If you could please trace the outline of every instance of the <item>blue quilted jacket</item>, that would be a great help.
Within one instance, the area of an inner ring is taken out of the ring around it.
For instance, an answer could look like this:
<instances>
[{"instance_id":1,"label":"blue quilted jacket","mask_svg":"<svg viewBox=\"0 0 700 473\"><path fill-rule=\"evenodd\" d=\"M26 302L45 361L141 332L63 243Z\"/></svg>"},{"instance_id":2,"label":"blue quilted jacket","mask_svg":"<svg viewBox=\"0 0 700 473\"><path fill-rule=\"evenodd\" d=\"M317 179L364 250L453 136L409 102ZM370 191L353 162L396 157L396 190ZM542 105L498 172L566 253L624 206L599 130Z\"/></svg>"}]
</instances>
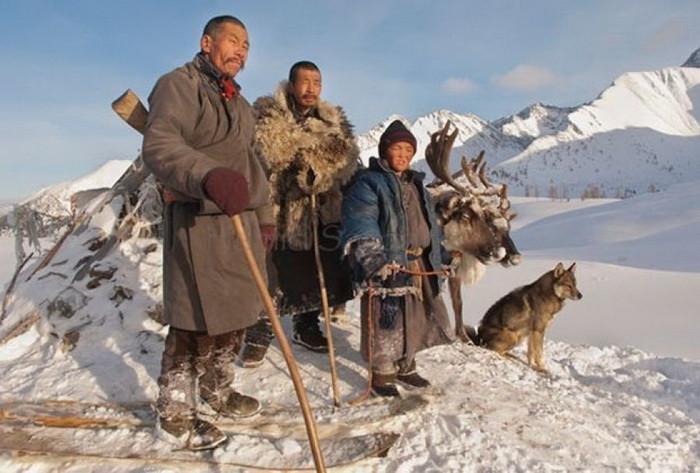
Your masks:
<instances>
[{"instance_id":1,"label":"blue quilted jacket","mask_svg":"<svg viewBox=\"0 0 700 473\"><path fill-rule=\"evenodd\" d=\"M403 210L401 189L397 175L383 161L373 157L370 161L369 166L358 171L344 193L342 206L341 243L344 253L348 251L352 243L364 239L373 239L381 242L387 263L394 262L407 267L407 224ZM439 270L442 263L449 263L449 257L442 248L443 233L437 223L433 201L423 184L425 174L417 171L407 170L408 176L417 186L428 215L431 238L431 244L428 255L431 266L428 270ZM357 284L361 284L373 275L364 274L362 268L358 266L353 268L353 281ZM442 284L442 278L437 279L437 288Z\"/></svg>"}]
</instances>

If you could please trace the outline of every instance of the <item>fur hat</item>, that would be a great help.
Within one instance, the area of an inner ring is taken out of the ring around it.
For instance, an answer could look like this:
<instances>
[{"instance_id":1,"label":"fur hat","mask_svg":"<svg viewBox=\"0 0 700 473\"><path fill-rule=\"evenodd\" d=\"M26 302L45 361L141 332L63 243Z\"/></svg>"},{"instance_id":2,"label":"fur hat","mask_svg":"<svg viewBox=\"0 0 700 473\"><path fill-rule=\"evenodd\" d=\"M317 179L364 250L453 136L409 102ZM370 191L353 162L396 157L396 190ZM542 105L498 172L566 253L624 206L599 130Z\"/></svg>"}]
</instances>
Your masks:
<instances>
[{"instance_id":1,"label":"fur hat","mask_svg":"<svg viewBox=\"0 0 700 473\"><path fill-rule=\"evenodd\" d=\"M415 153L417 149L417 141L415 137L405 126L400 120L395 120L388 126L381 136L378 145L380 158L385 158L386 150L395 143L400 142L407 142L412 145Z\"/></svg>"}]
</instances>

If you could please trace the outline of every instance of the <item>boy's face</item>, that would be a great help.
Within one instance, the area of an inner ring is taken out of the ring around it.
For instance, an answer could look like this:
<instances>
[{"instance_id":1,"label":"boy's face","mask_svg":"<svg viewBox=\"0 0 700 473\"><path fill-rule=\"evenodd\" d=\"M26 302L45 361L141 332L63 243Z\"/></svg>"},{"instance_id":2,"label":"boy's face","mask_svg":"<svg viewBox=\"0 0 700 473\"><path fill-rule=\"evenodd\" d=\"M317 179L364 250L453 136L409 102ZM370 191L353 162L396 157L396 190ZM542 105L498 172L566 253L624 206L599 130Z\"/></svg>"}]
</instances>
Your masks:
<instances>
[{"instance_id":1,"label":"boy's face","mask_svg":"<svg viewBox=\"0 0 700 473\"><path fill-rule=\"evenodd\" d=\"M410 167L410 163L415 153L413 146L407 142L396 142L386 149L386 158L391 168L399 174L401 174Z\"/></svg>"}]
</instances>

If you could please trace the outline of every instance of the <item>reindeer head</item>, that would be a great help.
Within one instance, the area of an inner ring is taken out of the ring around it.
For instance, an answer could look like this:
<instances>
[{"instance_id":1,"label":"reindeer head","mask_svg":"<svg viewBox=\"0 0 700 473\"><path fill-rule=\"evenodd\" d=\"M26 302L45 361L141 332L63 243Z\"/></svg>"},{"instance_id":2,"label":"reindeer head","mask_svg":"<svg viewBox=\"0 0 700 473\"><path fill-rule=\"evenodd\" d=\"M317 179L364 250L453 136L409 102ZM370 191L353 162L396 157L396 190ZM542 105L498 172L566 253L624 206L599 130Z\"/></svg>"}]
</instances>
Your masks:
<instances>
[{"instance_id":1,"label":"reindeer head","mask_svg":"<svg viewBox=\"0 0 700 473\"><path fill-rule=\"evenodd\" d=\"M507 197L507 186L495 186L485 177L484 151L468 163L464 156L461 161L462 170L452 175L449 171L450 152L458 131L448 134L450 124L449 120L443 129L433 134L425 152L426 160L436 179L430 186L436 195L436 210L446 238L445 245L446 249L476 258L483 265L499 260L505 266L518 264L521 256L509 235L511 221L516 215L509 212L510 203ZM466 185L459 184L456 180L462 173L467 179ZM445 185L450 186L453 190L445 189Z\"/></svg>"},{"instance_id":2,"label":"reindeer head","mask_svg":"<svg viewBox=\"0 0 700 473\"><path fill-rule=\"evenodd\" d=\"M445 237L444 245L447 250L459 254L472 256L484 264L499 261L505 256L505 250L500 244L499 238L488 223L486 214L476 198L464 196L452 190L448 190L436 195L436 212Z\"/></svg>"},{"instance_id":3,"label":"reindeer head","mask_svg":"<svg viewBox=\"0 0 700 473\"><path fill-rule=\"evenodd\" d=\"M497 236L501 245L505 250L505 255L499 262L506 267L520 264L521 256L510 236L511 221L518 215L510 212L510 202L507 196L507 188L505 184L499 186L492 184L485 174L486 164L483 160L483 150L476 159L474 159L467 165L464 156L462 160L463 171L474 188L483 189L480 198L488 224Z\"/></svg>"}]
</instances>

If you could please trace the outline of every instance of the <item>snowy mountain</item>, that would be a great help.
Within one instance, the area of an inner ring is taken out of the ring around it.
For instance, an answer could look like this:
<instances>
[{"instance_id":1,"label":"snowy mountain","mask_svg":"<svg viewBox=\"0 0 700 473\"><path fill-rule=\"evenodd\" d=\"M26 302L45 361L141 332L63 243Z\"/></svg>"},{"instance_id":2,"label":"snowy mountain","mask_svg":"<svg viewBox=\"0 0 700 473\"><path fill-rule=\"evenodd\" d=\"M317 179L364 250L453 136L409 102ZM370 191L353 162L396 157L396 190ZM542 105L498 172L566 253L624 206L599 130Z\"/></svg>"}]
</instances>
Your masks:
<instances>
[{"instance_id":1,"label":"snowy mountain","mask_svg":"<svg viewBox=\"0 0 700 473\"><path fill-rule=\"evenodd\" d=\"M361 159L366 164L371 156L377 156L377 148L380 136L388 124L396 118L401 119L416 137L419 152L417 156L422 156L426 146L430 141L430 135L444 126L448 120L457 128L458 134L453 147L452 158L452 171L459 169L459 158L463 153L469 157L474 157L483 149L489 150L487 156L489 163L493 164L503 161L520 152L524 149L524 145L518 137L506 135L491 124L475 115L464 115L445 110L438 110L421 117L411 123L402 117L394 115L372 128L369 132L358 136L357 140L361 151ZM431 174L424 159L416 158L412 166L415 169Z\"/></svg>"},{"instance_id":2,"label":"snowy mountain","mask_svg":"<svg viewBox=\"0 0 700 473\"><path fill-rule=\"evenodd\" d=\"M373 127L369 130L357 136L356 140L359 148L361 151L361 155L363 162L367 162L369 156L365 157L365 152L371 152L372 149L376 149L381 135L392 121L399 120L404 123L408 127L410 127L410 122L400 115L393 114Z\"/></svg>"},{"instance_id":3,"label":"snowy mountain","mask_svg":"<svg viewBox=\"0 0 700 473\"><path fill-rule=\"evenodd\" d=\"M699 48L691 54L687 60L683 63L682 67L693 67L700 68L700 48Z\"/></svg>"},{"instance_id":4,"label":"snowy mountain","mask_svg":"<svg viewBox=\"0 0 700 473\"><path fill-rule=\"evenodd\" d=\"M71 207L71 198L78 193L89 190L110 188L133 162L129 160L108 160L96 170L88 173L74 180L58 183L39 190L27 198L15 204L4 206L0 212L0 228L11 226L12 217L13 207L20 207L14 211L32 212L39 217L47 217L53 219L69 218L72 214Z\"/></svg>"},{"instance_id":5,"label":"snowy mountain","mask_svg":"<svg viewBox=\"0 0 700 473\"><path fill-rule=\"evenodd\" d=\"M521 138L524 148L537 138L546 135L553 135L565 129L569 125L568 116L574 109L572 108L561 108L537 103L525 109L513 116L499 119L491 124L505 135Z\"/></svg>"},{"instance_id":6,"label":"snowy mountain","mask_svg":"<svg viewBox=\"0 0 700 473\"><path fill-rule=\"evenodd\" d=\"M556 134L539 136L521 153L494 167L493 173L521 193L526 186L546 189L553 185L572 196L578 196L587 188L594 186L609 196L621 196L630 192L642 192L667 187L672 184L700 178L700 96L695 92L700 84L700 68L668 68L658 71L629 73L621 76L595 100L576 109L567 115L568 126Z\"/></svg>"},{"instance_id":7,"label":"snowy mountain","mask_svg":"<svg viewBox=\"0 0 700 473\"><path fill-rule=\"evenodd\" d=\"M112 187L133 162L126 160L110 160L94 171L72 181L67 181L44 188L23 201L5 208L0 214L0 235L14 234L16 241L16 256L21 261L31 251L35 258L52 246L75 220L84 206L99 194Z\"/></svg>"},{"instance_id":8,"label":"snowy mountain","mask_svg":"<svg viewBox=\"0 0 700 473\"><path fill-rule=\"evenodd\" d=\"M62 211L69 211L71 198L76 193L90 189L110 188L133 162L129 160L109 160L94 171L88 173L74 180L58 183L42 189L23 201L18 205L29 205L39 212L50 214L56 214Z\"/></svg>"},{"instance_id":9,"label":"snowy mountain","mask_svg":"<svg viewBox=\"0 0 700 473\"><path fill-rule=\"evenodd\" d=\"M655 71L625 73L618 78L594 100L578 107L565 108L536 104L512 116L488 122L474 115L461 115L445 110L432 112L409 125L420 142L414 168L425 171L427 167L421 159L429 134L439 129L449 118L459 130L459 137L453 148L451 171L459 168L459 156L473 157L483 149L494 180L509 183L512 195L551 195L577 197L581 195L621 197L665 188L672 184L700 178L700 70L697 65L700 55L698 49L682 67L673 67ZM379 135L388 122L384 121L372 130L372 135L359 135L363 160L375 154Z\"/></svg>"}]
</instances>

